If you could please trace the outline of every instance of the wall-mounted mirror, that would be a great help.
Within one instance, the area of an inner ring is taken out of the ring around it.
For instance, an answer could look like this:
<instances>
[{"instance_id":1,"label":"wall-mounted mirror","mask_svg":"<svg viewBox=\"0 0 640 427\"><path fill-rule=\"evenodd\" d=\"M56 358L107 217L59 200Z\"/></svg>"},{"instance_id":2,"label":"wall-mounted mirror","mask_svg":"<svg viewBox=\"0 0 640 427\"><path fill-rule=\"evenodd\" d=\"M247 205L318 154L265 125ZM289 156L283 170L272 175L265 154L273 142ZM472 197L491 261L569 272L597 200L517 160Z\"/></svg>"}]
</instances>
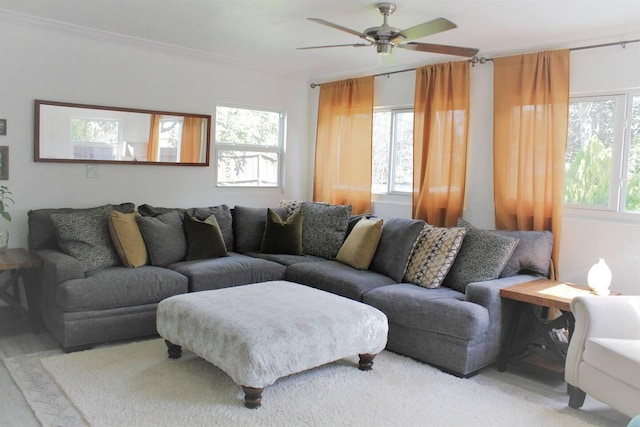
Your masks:
<instances>
[{"instance_id":1,"label":"wall-mounted mirror","mask_svg":"<svg viewBox=\"0 0 640 427\"><path fill-rule=\"evenodd\" d=\"M115 163L204 166L209 166L211 115L202 115L99 106L35 100L35 162Z\"/></svg>"}]
</instances>

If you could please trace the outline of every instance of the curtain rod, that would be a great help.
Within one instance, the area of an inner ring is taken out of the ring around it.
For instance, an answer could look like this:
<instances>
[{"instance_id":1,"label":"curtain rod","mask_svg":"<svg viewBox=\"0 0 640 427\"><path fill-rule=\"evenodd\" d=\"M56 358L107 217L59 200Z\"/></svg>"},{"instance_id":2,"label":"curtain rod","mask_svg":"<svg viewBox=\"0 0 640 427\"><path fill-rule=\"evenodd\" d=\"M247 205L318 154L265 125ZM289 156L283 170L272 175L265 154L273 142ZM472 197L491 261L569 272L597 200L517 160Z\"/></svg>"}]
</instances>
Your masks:
<instances>
[{"instance_id":1,"label":"curtain rod","mask_svg":"<svg viewBox=\"0 0 640 427\"><path fill-rule=\"evenodd\" d=\"M640 42L640 39L633 39L633 40L614 42L594 45L590 45L572 48L569 49L569 51L574 51L591 49L605 47L620 45L623 48L625 48L627 44ZM371 77L389 76L393 74L404 73L404 72L415 71L417 67L412 68L375 74ZM484 64L489 61L493 61L493 58L479 57L475 56L468 60L474 67L476 63ZM311 83L309 87L314 88L321 86L321 83Z\"/></svg>"}]
</instances>

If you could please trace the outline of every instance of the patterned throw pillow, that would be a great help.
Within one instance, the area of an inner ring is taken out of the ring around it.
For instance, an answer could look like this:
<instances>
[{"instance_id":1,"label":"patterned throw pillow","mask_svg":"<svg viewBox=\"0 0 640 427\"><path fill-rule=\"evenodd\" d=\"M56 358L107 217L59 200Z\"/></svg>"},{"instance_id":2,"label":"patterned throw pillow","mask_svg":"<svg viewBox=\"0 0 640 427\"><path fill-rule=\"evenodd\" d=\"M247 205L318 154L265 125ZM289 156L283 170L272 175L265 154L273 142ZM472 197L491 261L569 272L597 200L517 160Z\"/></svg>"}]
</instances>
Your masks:
<instances>
[{"instance_id":1,"label":"patterned throw pillow","mask_svg":"<svg viewBox=\"0 0 640 427\"><path fill-rule=\"evenodd\" d=\"M427 224L426 223L419 236L410 259L405 276L406 281L428 288L438 288L444 280L446 276L453 264L459 251L466 233L466 229L458 227L447 228L437 227Z\"/></svg>"},{"instance_id":2,"label":"patterned throw pillow","mask_svg":"<svg viewBox=\"0 0 640 427\"><path fill-rule=\"evenodd\" d=\"M113 209L111 205L65 213L57 213L51 214L51 219L55 226L58 236L58 244L62 251L82 262L86 271L90 271L113 266L120 265L120 260L111 239L108 224L108 217Z\"/></svg>"},{"instance_id":3,"label":"patterned throw pillow","mask_svg":"<svg viewBox=\"0 0 640 427\"><path fill-rule=\"evenodd\" d=\"M352 205L331 205L319 203L307 202L301 203L301 210L303 217L303 228L302 232L303 248L305 254L319 256L328 259L334 259L341 247L345 238L352 209Z\"/></svg>"},{"instance_id":4,"label":"patterned throw pillow","mask_svg":"<svg viewBox=\"0 0 640 427\"><path fill-rule=\"evenodd\" d=\"M279 207L283 207L287 209L287 216L290 216L299 211L300 211L301 205L302 202L293 200L281 200L279 203Z\"/></svg>"},{"instance_id":5,"label":"patterned throw pillow","mask_svg":"<svg viewBox=\"0 0 640 427\"><path fill-rule=\"evenodd\" d=\"M472 228L468 228L459 252L444 282L445 286L464 293L469 283L494 279L498 278L511 256L518 243L518 239L499 235L489 231Z\"/></svg>"}]
</instances>

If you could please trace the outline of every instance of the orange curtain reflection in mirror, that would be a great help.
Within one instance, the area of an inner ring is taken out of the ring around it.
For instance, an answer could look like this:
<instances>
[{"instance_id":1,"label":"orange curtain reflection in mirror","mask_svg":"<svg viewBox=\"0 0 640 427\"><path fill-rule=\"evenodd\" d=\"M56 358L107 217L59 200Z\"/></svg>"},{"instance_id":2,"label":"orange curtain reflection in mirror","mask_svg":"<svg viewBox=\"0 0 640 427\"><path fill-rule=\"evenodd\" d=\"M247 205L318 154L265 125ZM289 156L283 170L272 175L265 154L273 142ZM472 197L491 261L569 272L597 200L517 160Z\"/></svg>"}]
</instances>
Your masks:
<instances>
[{"instance_id":1,"label":"orange curtain reflection in mirror","mask_svg":"<svg viewBox=\"0 0 640 427\"><path fill-rule=\"evenodd\" d=\"M567 139L569 88L569 50L557 50L494 59L494 188L496 228L514 230L551 230L554 236L553 259L557 274L564 187L564 164Z\"/></svg>"},{"instance_id":2,"label":"orange curtain reflection in mirror","mask_svg":"<svg viewBox=\"0 0 640 427\"><path fill-rule=\"evenodd\" d=\"M435 226L454 226L462 213L464 204L469 106L469 61L460 61L427 66L416 69L416 82L414 104L414 153L413 218L422 219Z\"/></svg>"},{"instance_id":3,"label":"orange curtain reflection in mirror","mask_svg":"<svg viewBox=\"0 0 640 427\"><path fill-rule=\"evenodd\" d=\"M202 140L203 118L185 116L183 122L183 126L180 150L180 163L196 163L200 161L202 148L201 145Z\"/></svg>"},{"instance_id":4,"label":"orange curtain reflection in mirror","mask_svg":"<svg viewBox=\"0 0 640 427\"><path fill-rule=\"evenodd\" d=\"M371 176L373 97L374 77L366 77L358 79L350 79L337 82L322 84L320 89L316 147L313 200L335 204L351 204L353 214L371 212Z\"/></svg>"},{"instance_id":5,"label":"orange curtain reflection in mirror","mask_svg":"<svg viewBox=\"0 0 640 427\"><path fill-rule=\"evenodd\" d=\"M147 161L158 161L159 157L159 145L160 123L161 115L155 114L151 114L150 124L149 139L147 150Z\"/></svg>"}]
</instances>

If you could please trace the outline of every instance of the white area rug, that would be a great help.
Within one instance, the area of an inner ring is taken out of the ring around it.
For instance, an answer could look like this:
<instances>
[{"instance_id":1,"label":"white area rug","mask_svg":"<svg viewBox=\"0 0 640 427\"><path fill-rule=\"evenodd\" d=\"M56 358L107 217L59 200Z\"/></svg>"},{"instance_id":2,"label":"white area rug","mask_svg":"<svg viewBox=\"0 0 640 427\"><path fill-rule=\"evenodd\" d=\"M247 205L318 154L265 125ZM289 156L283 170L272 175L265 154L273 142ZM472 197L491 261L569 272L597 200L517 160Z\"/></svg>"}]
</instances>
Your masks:
<instances>
[{"instance_id":1,"label":"white area rug","mask_svg":"<svg viewBox=\"0 0 640 427\"><path fill-rule=\"evenodd\" d=\"M181 359L168 360L163 340L156 339L63 355L40 354L10 358L4 361L41 423L45 426L212 426L463 426L560 426L609 425L607 421L592 414L575 410L552 400L480 375L469 379L460 379L408 358L385 351L375 359L373 371L364 372L357 370L357 358L347 359L281 379L264 390L262 407L256 410L245 409L242 390L221 370L185 350Z\"/></svg>"}]
</instances>

